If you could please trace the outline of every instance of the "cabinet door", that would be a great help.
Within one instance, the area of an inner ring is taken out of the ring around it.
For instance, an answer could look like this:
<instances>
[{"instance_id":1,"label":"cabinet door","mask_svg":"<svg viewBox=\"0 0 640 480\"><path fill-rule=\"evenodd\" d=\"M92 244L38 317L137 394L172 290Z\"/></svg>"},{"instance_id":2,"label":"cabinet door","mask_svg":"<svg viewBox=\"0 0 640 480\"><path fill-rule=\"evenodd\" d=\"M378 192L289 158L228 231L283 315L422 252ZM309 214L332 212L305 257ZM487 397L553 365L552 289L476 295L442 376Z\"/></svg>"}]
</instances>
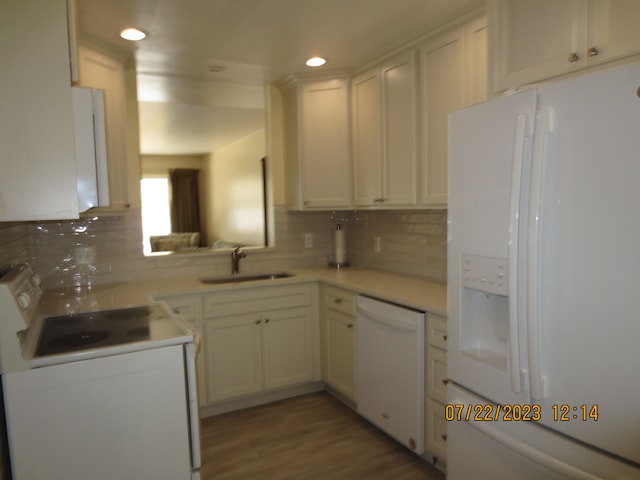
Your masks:
<instances>
[{"instance_id":1,"label":"cabinet door","mask_svg":"<svg viewBox=\"0 0 640 480\"><path fill-rule=\"evenodd\" d=\"M427 396L432 398L442 403L446 403L447 396L446 387L447 382L446 365L446 351L429 346L427 348L427 373L426 392Z\"/></svg>"},{"instance_id":2,"label":"cabinet door","mask_svg":"<svg viewBox=\"0 0 640 480\"><path fill-rule=\"evenodd\" d=\"M265 312L262 317L262 354L264 381L264 388L268 389L281 387L311 381L313 376L311 333L312 316L310 308L305 307Z\"/></svg>"},{"instance_id":3,"label":"cabinet door","mask_svg":"<svg viewBox=\"0 0 640 480\"><path fill-rule=\"evenodd\" d=\"M417 106L415 59L415 54L413 50L386 62L380 66L382 103L383 175L383 185L381 201L381 206L414 206L417 202L417 181L416 177L417 165Z\"/></svg>"},{"instance_id":4,"label":"cabinet door","mask_svg":"<svg viewBox=\"0 0 640 480\"><path fill-rule=\"evenodd\" d=\"M588 37L586 54L590 65L602 63L640 52L640 28L638 28L638 19L640 19L640 2L636 0L590 0L588 16Z\"/></svg>"},{"instance_id":5,"label":"cabinet door","mask_svg":"<svg viewBox=\"0 0 640 480\"><path fill-rule=\"evenodd\" d=\"M381 155L381 131L380 92L378 70L373 69L354 78L352 82L352 111L354 178L354 203L358 206L375 205L381 197L382 160Z\"/></svg>"},{"instance_id":6,"label":"cabinet door","mask_svg":"<svg viewBox=\"0 0 640 480\"><path fill-rule=\"evenodd\" d=\"M113 58L84 46L79 47L80 85L105 90L105 127L107 143L108 174L109 178L110 209L121 210L129 207L128 181L127 175L126 112L126 96L125 73L123 63Z\"/></svg>"},{"instance_id":7,"label":"cabinet door","mask_svg":"<svg viewBox=\"0 0 640 480\"><path fill-rule=\"evenodd\" d=\"M444 405L437 402L431 399L427 398L426 403L426 431L425 446L427 451L436 456L439 462L446 463L447 437L447 423L445 419L445 412Z\"/></svg>"},{"instance_id":8,"label":"cabinet door","mask_svg":"<svg viewBox=\"0 0 640 480\"><path fill-rule=\"evenodd\" d=\"M0 103L2 110L0 122L0 221L18 221L78 218L77 180L69 55L66 0L21 0L0 2L0 60L2 71L0 75Z\"/></svg>"},{"instance_id":9,"label":"cabinet door","mask_svg":"<svg viewBox=\"0 0 640 480\"><path fill-rule=\"evenodd\" d=\"M487 100L488 96L488 29L486 15L471 21L464 28L465 50L465 106L475 104Z\"/></svg>"},{"instance_id":10,"label":"cabinet door","mask_svg":"<svg viewBox=\"0 0 640 480\"><path fill-rule=\"evenodd\" d=\"M346 207L350 205L351 192L349 122L349 93L347 80L336 79L327 81L302 84L300 88L299 121L298 131L301 192L302 208Z\"/></svg>"},{"instance_id":11,"label":"cabinet door","mask_svg":"<svg viewBox=\"0 0 640 480\"><path fill-rule=\"evenodd\" d=\"M423 124L423 140L421 166L421 204L431 207L447 207L448 160L448 113L464 106L465 93L464 76L464 29L457 29L440 36L424 45L420 50Z\"/></svg>"},{"instance_id":12,"label":"cabinet door","mask_svg":"<svg viewBox=\"0 0 640 480\"><path fill-rule=\"evenodd\" d=\"M494 54L493 91L501 91L586 67L586 57L582 47L586 44L586 0L568 0L559 2L555 0L493 0L489 2L492 26L492 49Z\"/></svg>"},{"instance_id":13,"label":"cabinet door","mask_svg":"<svg viewBox=\"0 0 640 480\"><path fill-rule=\"evenodd\" d=\"M325 337L326 345L325 349L326 363L325 382L344 396L353 401L355 400L355 339L354 334L355 318L338 311L328 309L325 313Z\"/></svg>"},{"instance_id":14,"label":"cabinet door","mask_svg":"<svg viewBox=\"0 0 640 480\"><path fill-rule=\"evenodd\" d=\"M262 387L260 330L261 324L260 316L255 314L246 314L205 321L205 336L207 368L207 385L208 401L212 402L261 391Z\"/></svg>"}]
</instances>

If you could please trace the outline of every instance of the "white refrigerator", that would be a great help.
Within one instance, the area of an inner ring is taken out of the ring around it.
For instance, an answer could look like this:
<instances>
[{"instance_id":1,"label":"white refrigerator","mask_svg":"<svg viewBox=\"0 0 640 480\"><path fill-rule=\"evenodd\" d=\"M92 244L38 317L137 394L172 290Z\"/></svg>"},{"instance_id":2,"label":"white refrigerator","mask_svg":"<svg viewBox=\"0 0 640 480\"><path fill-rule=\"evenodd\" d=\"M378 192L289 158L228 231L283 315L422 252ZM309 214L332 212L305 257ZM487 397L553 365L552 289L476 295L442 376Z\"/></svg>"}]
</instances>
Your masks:
<instances>
[{"instance_id":1,"label":"white refrigerator","mask_svg":"<svg viewBox=\"0 0 640 480\"><path fill-rule=\"evenodd\" d=\"M519 478L640 479L640 63L595 72L508 95L452 113L449 120L448 303L449 316L448 375L448 480Z\"/></svg>"}]
</instances>

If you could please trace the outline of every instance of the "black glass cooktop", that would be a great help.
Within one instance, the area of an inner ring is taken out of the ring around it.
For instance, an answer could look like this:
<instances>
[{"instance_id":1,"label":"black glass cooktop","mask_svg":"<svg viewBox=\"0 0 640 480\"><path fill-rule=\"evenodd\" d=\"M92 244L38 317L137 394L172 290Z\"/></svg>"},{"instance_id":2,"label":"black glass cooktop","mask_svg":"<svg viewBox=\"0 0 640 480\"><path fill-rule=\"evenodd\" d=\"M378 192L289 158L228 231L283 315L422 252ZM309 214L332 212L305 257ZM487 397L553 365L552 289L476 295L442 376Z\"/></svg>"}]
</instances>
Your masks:
<instances>
[{"instance_id":1,"label":"black glass cooktop","mask_svg":"<svg viewBox=\"0 0 640 480\"><path fill-rule=\"evenodd\" d=\"M35 356L45 356L111 346L148 340L150 336L150 325L153 320L167 317L164 309L158 305L143 306L55 316L45 317Z\"/></svg>"}]
</instances>

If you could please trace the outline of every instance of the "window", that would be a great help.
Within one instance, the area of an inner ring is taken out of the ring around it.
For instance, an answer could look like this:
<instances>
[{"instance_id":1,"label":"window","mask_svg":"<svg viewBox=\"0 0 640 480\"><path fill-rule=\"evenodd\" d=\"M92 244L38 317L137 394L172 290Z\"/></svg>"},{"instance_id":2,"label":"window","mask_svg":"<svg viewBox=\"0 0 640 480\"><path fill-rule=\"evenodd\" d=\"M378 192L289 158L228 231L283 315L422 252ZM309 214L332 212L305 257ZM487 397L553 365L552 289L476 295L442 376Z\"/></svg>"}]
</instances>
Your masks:
<instances>
[{"instance_id":1,"label":"window","mask_svg":"<svg viewBox=\"0 0 640 480\"><path fill-rule=\"evenodd\" d=\"M143 249L145 255L151 253L150 236L155 235L166 235L171 233L170 204L170 188L169 179L166 175L165 177L146 177L141 179L141 203L142 215Z\"/></svg>"}]
</instances>

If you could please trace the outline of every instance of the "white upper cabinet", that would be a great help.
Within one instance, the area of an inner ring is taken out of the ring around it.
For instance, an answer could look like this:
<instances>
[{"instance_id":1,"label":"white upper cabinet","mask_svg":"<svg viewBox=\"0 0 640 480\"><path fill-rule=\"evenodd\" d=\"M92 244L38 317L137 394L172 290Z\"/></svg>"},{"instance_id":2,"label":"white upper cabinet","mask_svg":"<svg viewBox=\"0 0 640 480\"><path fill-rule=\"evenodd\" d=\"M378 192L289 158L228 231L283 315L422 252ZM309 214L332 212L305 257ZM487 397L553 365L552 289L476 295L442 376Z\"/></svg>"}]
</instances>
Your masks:
<instances>
[{"instance_id":1,"label":"white upper cabinet","mask_svg":"<svg viewBox=\"0 0 640 480\"><path fill-rule=\"evenodd\" d=\"M588 4L587 17L588 22L587 33L587 47L586 52L588 64L593 65L640 53L640 29L638 25L640 18L640 2L636 0L590 0Z\"/></svg>"},{"instance_id":2,"label":"white upper cabinet","mask_svg":"<svg viewBox=\"0 0 640 480\"><path fill-rule=\"evenodd\" d=\"M66 0L21 0L0 2L0 60L2 67L0 78L0 102L2 109L0 125L0 221L11 221L78 218L78 205L69 44Z\"/></svg>"},{"instance_id":3,"label":"white upper cabinet","mask_svg":"<svg viewBox=\"0 0 640 480\"><path fill-rule=\"evenodd\" d=\"M128 85L127 77L129 73L125 67L125 60L84 44L78 48L80 85L93 88L103 89L105 93L105 121L107 145L110 210L120 211L140 204L136 198L139 187L139 173L130 183L128 168L133 165L139 171L139 144L135 84ZM133 122L130 122L128 113L129 103L135 108Z\"/></svg>"},{"instance_id":4,"label":"white upper cabinet","mask_svg":"<svg viewBox=\"0 0 640 480\"><path fill-rule=\"evenodd\" d=\"M417 205L417 86L415 52L411 50L386 61L377 67L355 77L352 83L352 105L354 156L354 202L356 206L397 207L409 207Z\"/></svg>"},{"instance_id":5,"label":"white upper cabinet","mask_svg":"<svg viewBox=\"0 0 640 480\"><path fill-rule=\"evenodd\" d=\"M635 54L640 52L640 31L637 27L637 21L640 16L640 3L636 0L568 0L560 2L556 0L490 0L488 4L492 31L491 48L493 58L492 89L497 92L560 75Z\"/></svg>"},{"instance_id":6,"label":"white upper cabinet","mask_svg":"<svg viewBox=\"0 0 640 480\"><path fill-rule=\"evenodd\" d=\"M378 70L372 69L352 79L352 118L353 140L353 155L355 175L354 182L354 202L357 206L374 204L381 194L382 167L381 110L379 79Z\"/></svg>"},{"instance_id":7,"label":"white upper cabinet","mask_svg":"<svg viewBox=\"0 0 640 480\"><path fill-rule=\"evenodd\" d=\"M287 202L290 208L300 210L349 208L351 204L351 167L349 113L349 82L347 78L334 78L326 80L307 80L295 79L283 88L283 96L285 123L285 152L288 176Z\"/></svg>"},{"instance_id":8,"label":"white upper cabinet","mask_svg":"<svg viewBox=\"0 0 640 480\"><path fill-rule=\"evenodd\" d=\"M420 204L431 208L447 208L448 158L448 114L456 109L485 100L487 96L487 29L485 16L473 20L464 25L444 32L430 39L419 48L421 100L421 121Z\"/></svg>"}]
</instances>

